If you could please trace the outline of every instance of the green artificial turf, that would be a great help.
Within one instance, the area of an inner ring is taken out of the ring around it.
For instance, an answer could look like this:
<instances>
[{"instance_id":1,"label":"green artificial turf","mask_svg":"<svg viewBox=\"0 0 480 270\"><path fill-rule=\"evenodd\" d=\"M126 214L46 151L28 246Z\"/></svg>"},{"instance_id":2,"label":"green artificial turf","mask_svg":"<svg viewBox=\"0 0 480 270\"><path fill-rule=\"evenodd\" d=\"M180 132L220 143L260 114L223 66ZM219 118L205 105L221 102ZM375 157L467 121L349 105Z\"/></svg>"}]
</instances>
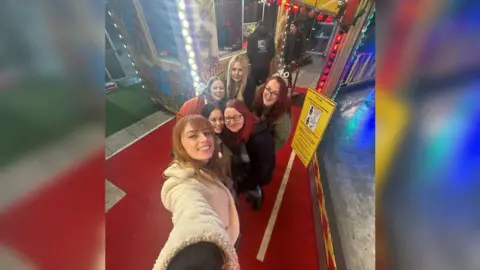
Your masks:
<instances>
[{"instance_id":1,"label":"green artificial turf","mask_svg":"<svg viewBox=\"0 0 480 270\"><path fill-rule=\"evenodd\" d=\"M107 137L129 126L158 111L158 109L150 99L148 95L148 90L143 88L139 85L135 85L127 87L121 88L112 91L106 95L105 114L106 119L105 130Z\"/></svg>"}]
</instances>

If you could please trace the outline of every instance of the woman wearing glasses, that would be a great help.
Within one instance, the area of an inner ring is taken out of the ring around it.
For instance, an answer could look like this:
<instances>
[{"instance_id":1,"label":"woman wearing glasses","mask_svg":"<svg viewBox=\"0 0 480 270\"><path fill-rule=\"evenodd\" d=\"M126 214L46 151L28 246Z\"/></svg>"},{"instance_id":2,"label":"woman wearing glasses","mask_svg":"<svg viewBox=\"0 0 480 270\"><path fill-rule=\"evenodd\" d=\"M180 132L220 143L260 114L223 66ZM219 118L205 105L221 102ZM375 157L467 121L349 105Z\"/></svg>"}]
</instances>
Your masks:
<instances>
[{"instance_id":1,"label":"woman wearing glasses","mask_svg":"<svg viewBox=\"0 0 480 270\"><path fill-rule=\"evenodd\" d=\"M275 75L268 80L266 84L262 85L257 92L254 103L254 112L268 127L273 136L275 148L276 151L280 150L286 143L290 134L292 126L292 122L290 112L290 106L291 102L288 93L287 84L281 76Z\"/></svg>"},{"instance_id":2,"label":"woman wearing glasses","mask_svg":"<svg viewBox=\"0 0 480 270\"><path fill-rule=\"evenodd\" d=\"M275 167L275 151L273 138L265 123L260 122L259 118L249 111L243 102L236 100L231 100L227 102L224 114L224 120L228 131L224 137L224 141L233 152L233 162L232 173L236 182L238 193L246 193L247 199L253 202L253 209L258 210L263 202L263 193L261 187L270 183L272 179L273 172Z\"/></svg>"},{"instance_id":3,"label":"woman wearing glasses","mask_svg":"<svg viewBox=\"0 0 480 270\"><path fill-rule=\"evenodd\" d=\"M219 77L216 76L209 79L206 86L204 91L202 94L187 101L183 104L176 116L176 121L178 121L183 117L188 115L197 114L201 114L202 111L206 104L212 103L214 102L225 101L226 95L225 86L223 82Z\"/></svg>"}]
</instances>

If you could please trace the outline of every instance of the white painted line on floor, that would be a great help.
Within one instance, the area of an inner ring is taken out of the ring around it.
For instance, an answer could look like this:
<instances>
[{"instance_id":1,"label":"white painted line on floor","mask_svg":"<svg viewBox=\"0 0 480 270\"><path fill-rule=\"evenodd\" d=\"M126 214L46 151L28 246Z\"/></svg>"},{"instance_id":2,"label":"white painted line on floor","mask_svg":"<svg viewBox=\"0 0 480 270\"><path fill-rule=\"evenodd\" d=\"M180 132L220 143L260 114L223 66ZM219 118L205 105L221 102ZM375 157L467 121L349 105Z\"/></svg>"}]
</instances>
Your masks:
<instances>
[{"instance_id":1,"label":"white painted line on floor","mask_svg":"<svg viewBox=\"0 0 480 270\"><path fill-rule=\"evenodd\" d=\"M259 250L257 254L257 260L263 262L265 257L266 251L273 231L283 198L291 171L295 157L296 156L294 151L292 151L283 177L281 185L278 192L272 212L270 216L269 221L264 234Z\"/></svg>"},{"instance_id":2,"label":"white painted line on floor","mask_svg":"<svg viewBox=\"0 0 480 270\"><path fill-rule=\"evenodd\" d=\"M163 122L144 134L132 141L126 145L122 147L107 157L106 160L107 160L124 150L132 145L142 139L149 134L156 130L162 126L175 118L175 116L172 116L172 117ZM108 141L108 138L107 139Z\"/></svg>"}]
</instances>

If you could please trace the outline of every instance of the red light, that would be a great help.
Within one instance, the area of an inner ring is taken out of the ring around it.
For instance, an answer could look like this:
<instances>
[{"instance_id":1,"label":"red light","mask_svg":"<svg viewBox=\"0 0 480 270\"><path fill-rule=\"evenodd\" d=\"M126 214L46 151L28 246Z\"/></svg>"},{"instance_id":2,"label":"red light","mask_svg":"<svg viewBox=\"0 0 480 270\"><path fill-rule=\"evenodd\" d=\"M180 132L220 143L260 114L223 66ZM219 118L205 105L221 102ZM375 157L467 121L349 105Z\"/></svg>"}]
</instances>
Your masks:
<instances>
[{"instance_id":1,"label":"red light","mask_svg":"<svg viewBox=\"0 0 480 270\"><path fill-rule=\"evenodd\" d=\"M286 1L285 4L285 8L287 8L291 6L291 2L290 1Z\"/></svg>"},{"instance_id":2,"label":"red light","mask_svg":"<svg viewBox=\"0 0 480 270\"><path fill-rule=\"evenodd\" d=\"M322 21L324 17L324 14L320 13L321 14L318 14L316 18L318 22L319 21Z\"/></svg>"},{"instance_id":3,"label":"red light","mask_svg":"<svg viewBox=\"0 0 480 270\"><path fill-rule=\"evenodd\" d=\"M342 35L338 35L336 39L336 42L340 42L342 39Z\"/></svg>"},{"instance_id":4,"label":"red light","mask_svg":"<svg viewBox=\"0 0 480 270\"><path fill-rule=\"evenodd\" d=\"M331 15L327 17L325 21L327 23L331 23L333 19Z\"/></svg>"},{"instance_id":5,"label":"red light","mask_svg":"<svg viewBox=\"0 0 480 270\"><path fill-rule=\"evenodd\" d=\"M334 60L335 56L336 58L336 53L334 52L332 52L329 57L331 60Z\"/></svg>"},{"instance_id":6,"label":"red light","mask_svg":"<svg viewBox=\"0 0 480 270\"><path fill-rule=\"evenodd\" d=\"M339 44L335 44L337 45L334 45L333 50L336 51L338 50Z\"/></svg>"},{"instance_id":7,"label":"red light","mask_svg":"<svg viewBox=\"0 0 480 270\"><path fill-rule=\"evenodd\" d=\"M328 75L330 71L330 69L326 68L325 68L323 72L323 74Z\"/></svg>"},{"instance_id":8,"label":"red light","mask_svg":"<svg viewBox=\"0 0 480 270\"><path fill-rule=\"evenodd\" d=\"M297 11L299 7L298 4L294 4L292 8L295 13Z\"/></svg>"},{"instance_id":9,"label":"red light","mask_svg":"<svg viewBox=\"0 0 480 270\"><path fill-rule=\"evenodd\" d=\"M326 81L328 77L326 75L322 75L321 77L321 81Z\"/></svg>"},{"instance_id":10,"label":"red light","mask_svg":"<svg viewBox=\"0 0 480 270\"><path fill-rule=\"evenodd\" d=\"M333 61L328 61L327 63L327 67L330 68L331 68L332 64L333 66Z\"/></svg>"},{"instance_id":11,"label":"red light","mask_svg":"<svg viewBox=\"0 0 480 270\"><path fill-rule=\"evenodd\" d=\"M319 87L319 89L323 88L323 87L325 84L325 82L320 82Z\"/></svg>"}]
</instances>

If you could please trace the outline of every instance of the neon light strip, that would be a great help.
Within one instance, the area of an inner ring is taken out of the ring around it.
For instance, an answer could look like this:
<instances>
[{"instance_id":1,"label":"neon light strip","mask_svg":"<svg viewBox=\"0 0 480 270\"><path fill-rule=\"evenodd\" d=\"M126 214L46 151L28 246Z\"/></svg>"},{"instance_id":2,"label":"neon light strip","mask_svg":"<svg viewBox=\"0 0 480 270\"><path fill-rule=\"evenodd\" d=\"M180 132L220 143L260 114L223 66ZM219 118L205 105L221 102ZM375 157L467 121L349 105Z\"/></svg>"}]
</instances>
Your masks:
<instances>
[{"instance_id":1,"label":"neon light strip","mask_svg":"<svg viewBox=\"0 0 480 270\"><path fill-rule=\"evenodd\" d=\"M198 68L196 64L196 56L195 52L193 48L193 41L191 37L190 28L190 24L186 17L186 8L184 0L177 0L178 8L178 17L182 26L182 33L185 43L185 47L187 54L188 58L188 62L193 83L193 86L195 90L195 95L197 96L201 93L201 89L200 78L198 74Z\"/></svg>"}]
</instances>

